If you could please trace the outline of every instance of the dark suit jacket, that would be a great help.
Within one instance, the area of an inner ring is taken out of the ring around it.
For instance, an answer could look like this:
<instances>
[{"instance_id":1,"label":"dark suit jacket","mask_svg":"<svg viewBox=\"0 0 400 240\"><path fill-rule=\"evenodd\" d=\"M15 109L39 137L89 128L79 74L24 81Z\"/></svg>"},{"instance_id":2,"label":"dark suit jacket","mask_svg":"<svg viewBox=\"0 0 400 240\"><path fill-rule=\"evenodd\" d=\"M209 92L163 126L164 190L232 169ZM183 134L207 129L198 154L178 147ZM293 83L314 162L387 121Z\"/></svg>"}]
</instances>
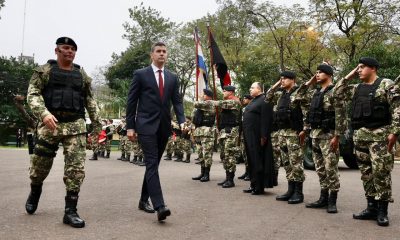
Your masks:
<instances>
[{"instance_id":1,"label":"dark suit jacket","mask_svg":"<svg viewBox=\"0 0 400 240\"><path fill-rule=\"evenodd\" d=\"M185 121L182 99L179 93L179 84L177 76L173 73L164 68L164 90L163 99L160 98L159 90L153 70L151 66L147 67L134 72L130 90L128 95L126 115L127 129L135 129L135 132L139 134L149 135L156 134L161 122L168 126L167 133L171 135L171 101L178 121L180 123L186 122Z\"/></svg>"}]
</instances>

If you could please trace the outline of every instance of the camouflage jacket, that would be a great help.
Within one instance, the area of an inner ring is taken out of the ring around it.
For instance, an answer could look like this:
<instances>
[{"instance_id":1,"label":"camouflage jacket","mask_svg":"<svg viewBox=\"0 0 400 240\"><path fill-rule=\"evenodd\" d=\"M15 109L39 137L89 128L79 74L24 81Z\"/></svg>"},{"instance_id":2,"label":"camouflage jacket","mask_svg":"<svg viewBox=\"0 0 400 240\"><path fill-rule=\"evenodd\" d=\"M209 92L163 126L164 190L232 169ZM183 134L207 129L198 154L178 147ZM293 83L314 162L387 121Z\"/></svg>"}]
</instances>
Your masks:
<instances>
[{"instance_id":1,"label":"camouflage jacket","mask_svg":"<svg viewBox=\"0 0 400 240\"><path fill-rule=\"evenodd\" d=\"M195 110L198 109L203 110L203 112L206 116L207 114L212 115L210 114L215 115L216 110L215 107L214 103L212 100L209 100L205 101L198 101L194 102L194 106ZM215 127L200 126L202 127L197 127L193 132L193 136L196 137L214 137L215 129ZM194 113L192 117L193 118L194 117Z\"/></svg>"},{"instance_id":2,"label":"camouflage jacket","mask_svg":"<svg viewBox=\"0 0 400 240\"><path fill-rule=\"evenodd\" d=\"M335 126L335 130L332 130L328 133L324 133L322 129L312 129L306 118L310 108L310 104L313 97L316 92L322 90L319 88L315 88L315 86L307 87L304 82L300 86L295 96L295 98L301 105L303 113L304 119L304 130L306 131L311 130L310 135L311 138L326 139L331 139L335 135L341 134L336 129L344 129L338 124L345 124L341 121L335 121ZM323 103L323 107L324 111L335 111L335 120L342 116L345 112L344 108L341 108L337 105L333 95L333 87L324 95Z\"/></svg>"},{"instance_id":3,"label":"camouflage jacket","mask_svg":"<svg viewBox=\"0 0 400 240\"><path fill-rule=\"evenodd\" d=\"M368 129L363 127L355 131L353 137L354 141L387 141L388 134L400 134L400 91L399 86L395 85L393 81L389 79L383 79L380 84L374 96L376 100L389 103L392 114L392 124L380 128L374 129ZM354 95L356 89L359 84L349 84L349 80L346 80L343 78L335 85L333 94L339 106L343 108L346 108L345 102L351 102ZM335 120L338 121L345 122L347 116L343 115ZM345 124L339 124L343 127L337 129L342 135L346 130L344 128Z\"/></svg>"},{"instance_id":4,"label":"camouflage jacket","mask_svg":"<svg viewBox=\"0 0 400 240\"><path fill-rule=\"evenodd\" d=\"M49 80L49 74L51 69L51 65L47 63L47 64L37 67L34 71L29 84L27 97L27 101L33 113L41 121L45 117L52 113L46 108L42 92ZM82 134L86 132L86 126L85 119L79 119L73 122L57 123L57 128L53 131L50 130L41 122L38 127L38 134L54 136L73 135ZM91 79L81 67L80 71L83 77L83 86L86 91L85 107L93 125L94 132L100 132L101 128L101 124L98 112L97 104L94 100L91 85Z\"/></svg>"},{"instance_id":5,"label":"camouflage jacket","mask_svg":"<svg viewBox=\"0 0 400 240\"><path fill-rule=\"evenodd\" d=\"M214 105L214 106L219 107L222 109L232 109L237 110L240 114L240 112L242 109L240 101L237 99L228 99L224 100L212 101ZM224 128L220 130L218 135L218 139L222 139L230 137L235 137L238 135L239 131L239 127L233 127L230 133L227 133ZM240 121L242 116L237 116L240 117Z\"/></svg>"},{"instance_id":6,"label":"camouflage jacket","mask_svg":"<svg viewBox=\"0 0 400 240\"><path fill-rule=\"evenodd\" d=\"M274 89L270 88L266 93L265 102L269 103L274 106L273 107L274 111L276 111L277 105L282 95L282 91L276 91L279 89ZM297 137L298 133L294 130L290 129L281 129L277 131L279 136L286 136ZM297 105L301 105L295 97L296 94L299 89L297 89L291 94L290 99L291 101L290 106L293 107ZM304 111L303 114L304 116Z\"/></svg>"}]
</instances>

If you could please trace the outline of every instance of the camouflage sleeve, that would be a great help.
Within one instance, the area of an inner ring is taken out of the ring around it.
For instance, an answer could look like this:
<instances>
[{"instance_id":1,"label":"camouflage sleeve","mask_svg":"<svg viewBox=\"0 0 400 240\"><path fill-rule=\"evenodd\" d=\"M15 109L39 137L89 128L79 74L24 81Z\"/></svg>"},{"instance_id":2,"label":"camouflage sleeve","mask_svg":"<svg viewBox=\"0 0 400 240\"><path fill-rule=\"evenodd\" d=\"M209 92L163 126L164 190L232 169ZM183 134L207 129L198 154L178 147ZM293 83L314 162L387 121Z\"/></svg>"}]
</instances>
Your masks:
<instances>
[{"instance_id":1,"label":"camouflage sleeve","mask_svg":"<svg viewBox=\"0 0 400 240\"><path fill-rule=\"evenodd\" d=\"M390 104L392 112L392 121L390 129L390 133L398 135L400 134L400 89L399 85L396 84L389 87L387 93L387 98Z\"/></svg>"},{"instance_id":2,"label":"camouflage sleeve","mask_svg":"<svg viewBox=\"0 0 400 240\"><path fill-rule=\"evenodd\" d=\"M274 89L270 88L267 92L265 98L265 100L264 101L273 105L276 105L278 99L277 98L276 89Z\"/></svg>"},{"instance_id":3,"label":"camouflage sleeve","mask_svg":"<svg viewBox=\"0 0 400 240\"><path fill-rule=\"evenodd\" d=\"M347 105L346 103L350 102L354 92L355 88L356 85L350 85L348 79L342 78L342 79L338 81L335 85L333 89L333 96L332 98L334 103L335 113L335 135L344 135L347 128L346 121L347 121L346 114Z\"/></svg>"},{"instance_id":4,"label":"camouflage sleeve","mask_svg":"<svg viewBox=\"0 0 400 240\"><path fill-rule=\"evenodd\" d=\"M307 115L310 107L310 103L312 98L313 93L315 90L315 85L311 85L309 88L304 82L303 84L301 84L299 88L293 93L294 99L293 103L295 104L299 104L301 108L303 114L304 130L307 130L312 129L310 125L307 121Z\"/></svg>"},{"instance_id":5,"label":"camouflage sleeve","mask_svg":"<svg viewBox=\"0 0 400 240\"><path fill-rule=\"evenodd\" d=\"M27 95L27 102L34 115L39 119L40 123L43 119L43 118L51 114L46 107L45 104L42 94L42 89L44 88L45 82L45 73L43 67L36 68L30 80Z\"/></svg>"},{"instance_id":6,"label":"camouflage sleeve","mask_svg":"<svg viewBox=\"0 0 400 240\"><path fill-rule=\"evenodd\" d=\"M81 70L84 81L86 84L85 90L86 92L86 96L85 107L87 110L90 119L93 125L93 132L95 132L99 133L101 130L101 122L100 117L98 113L98 107L93 95L92 86L91 87L92 80L84 71L83 69Z\"/></svg>"}]
</instances>

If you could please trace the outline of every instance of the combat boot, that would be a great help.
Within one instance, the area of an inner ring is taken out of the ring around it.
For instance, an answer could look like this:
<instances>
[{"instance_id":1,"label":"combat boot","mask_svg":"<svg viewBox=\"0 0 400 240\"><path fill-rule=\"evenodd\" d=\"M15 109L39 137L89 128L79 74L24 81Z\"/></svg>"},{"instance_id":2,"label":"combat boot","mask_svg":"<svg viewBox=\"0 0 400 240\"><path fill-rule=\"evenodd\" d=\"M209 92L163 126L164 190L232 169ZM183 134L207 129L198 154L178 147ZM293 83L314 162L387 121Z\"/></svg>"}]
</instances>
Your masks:
<instances>
[{"instance_id":1,"label":"combat boot","mask_svg":"<svg viewBox=\"0 0 400 240\"><path fill-rule=\"evenodd\" d=\"M227 171L226 171L226 177L224 181L217 183L217 185L221 186L228 180L228 176L229 172Z\"/></svg>"},{"instance_id":2,"label":"combat boot","mask_svg":"<svg viewBox=\"0 0 400 240\"><path fill-rule=\"evenodd\" d=\"M125 159L125 153L122 153L120 158L117 158L117 160L121 160Z\"/></svg>"},{"instance_id":3,"label":"combat boot","mask_svg":"<svg viewBox=\"0 0 400 240\"><path fill-rule=\"evenodd\" d=\"M104 158L105 156L105 151L101 151L100 153L100 157Z\"/></svg>"},{"instance_id":4,"label":"combat boot","mask_svg":"<svg viewBox=\"0 0 400 240\"><path fill-rule=\"evenodd\" d=\"M210 180L209 177L210 167L205 167L204 174L202 178L199 180L202 182L208 182Z\"/></svg>"},{"instance_id":5,"label":"combat boot","mask_svg":"<svg viewBox=\"0 0 400 240\"><path fill-rule=\"evenodd\" d=\"M273 186L278 186L278 182L279 170L275 170L273 178Z\"/></svg>"},{"instance_id":6,"label":"combat boot","mask_svg":"<svg viewBox=\"0 0 400 240\"><path fill-rule=\"evenodd\" d=\"M85 220L81 219L77 212L78 193L74 192L68 191L66 196L65 199L65 213L63 219L63 223L71 226L77 228L83 228L85 225Z\"/></svg>"},{"instance_id":7,"label":"combat boot","mask_svg":"<svg viewBox=\"0 0 400 240\"><path fill-rule=\"evenodd\" d=\"M143 157L139 157L138 160L138 164L136 165L141 166L146 166L145 162L144 161Z\"/></svg>"},{"instance_id":8,"label":"combat boot","mask_svg":"<svg viewBox=\"0 0 400 240\"><path fill-rule=\"evenodd\" d=\"M182 162L183 160L183 154L178 154L175 160L173 161L178 162Z\"/></svg>"},{"instance_id":9,"label":"combat boot","mask_svg":"<svg viewBox=\"0 0 400 240\"><path fill-rule=\"evenodd\" d=\"M389 225L388 210L388 201L384 201L380 200L379 202L378 200L378 209L377 218L377 222L379 226L387 226Z\"/></svg>"},{"instance_id":10,"label":"combat boot","mask_svg":"<svg viewBox=\"0 0 400 240\"><path fill-rule=\"evenodd\" d=\"M329 189L321 189L320 193L320 197L317 201L307 204L306 205L307 208L323 208L327 206L328 206Z\"/></svg>"},{"instance_id":11,"label":"combat boot","mask_svg":"<svg viewBox=\"0 0 400 240\"><path fill-rule=\"evenodd\" d=\"M107 153L105 157L106 158L110 158L110 151L107 151Z\"/></svg>"},{"instance_id":12,"label":"combat boot","mask_svg":"<svg viewBox=\"0 0 400 240\"><path fill-rule=\"evenodd\" d=\"M375 197L367 197L367 208L357 214L353 214L353 218L355 219L362 220L376 220L377 218L378 209L377 202L374 198Z\"/></svg>"},{"instance_id":13,"label":"combat boot","mask_svg":"<svg viewBox=\"0 0 400 240\"><path fill-rule=\"evenodd\" d=\"M88 159L91 160L98 160L97 153L93 153L92 157Z\"/></svg>"},{"instance_id":14,"label":"combat boot","mask_svg":"<svg viewBox=\"0 0 400 240\"><path fill-rule=\"evenodd\" d=\"M303 182L295 182L295 186L294 193L290 198L288 201L289 204L295 204L302 203L304 199L303 190Z\"/></svg>"},{"instance_id":15,"label":"combat boot","mask_svg":"<svg viewBox=\"0 0 400 240\"><path fill-rule=\"evenodd\" d=\"M135 155L132 160L131 162L132 164L136 164L138 160L138 157Z\"/></svg>"},{"instance_id":16,"label":"combat boot","mask_svg":"<svg viewBox=\"0 0 400 240\"><path fill-rule=\"evenodd\" d=\"M245 171L246 172L237 178L243 180L244 180L244 179L248 174L248 167L246 167Z\"/></svg>"},{"instance_id":17,"label":"combat boot","mask_svg":"<svg viewBox=\"0 0 400 240\"><path fill-rule=\"evenodd\" d=\"M186 153L186 160L183 162L187 163L190 163L190 159L191 155L189 152L187 155Z\"/></svg>"},{"instance_id":18,"label":"combat boot","mask_svg":"<svg viewBox=\"0 0 400 240\"><path fill-rule=\"evenodd\" d=\"M330 213L336 213L338 212L337 209L336 205L337 197L338 192L336 191L331 191L328 199L328 205L327 212Z\"/></svg>"},{"instance_id":19,"label":"combat boot","mask_svg":"<svg viewBox=\"0 0 400 240\"><path fill-rule=\"evenodd\" d=\"M295 186L295 182L291 181L288 181L288 188L287 192L282 195L278 195L276 198L277 201L288 201L294 193Z\"/></svg>"},{"instance_id":20,"label":"combat boot","mask_svg":"<svg viewBox=\"0 0 400 240\"><path fill-rule=\"evenodd\" d=\"M130 159L131 155L129 154L127 154L125 159L121 161L126 161L130 162Z\"/></svg>"},{"instance_id":21,"label":"combat boot","mask_svg":"<svg viewBox=\"0 0 400 240\"><path fill-rule=\"evenodd\" d=\"M26 202L25 208L26 208L27 213L32 214L36 211L41 194L42 190L42 184L36 185L31 184L31 191Z\"/></svg>"},{"instance_id":22,"label":"combat boot","mask_svg":"<svg viewBox=\"0 0 400 240\"><path fill-rule=\"evenodd\" d=\"M249 171L243 180L246 181L250 181L250 176Z\"/></svg>"},{"instance_id":23,"label":"combat boot","mask_svg":"<svg viewBox=\"0 0 400 240\"><path fill-rule=\"evenodd\" d=\"M165 158L163 159L168 161L172 160L172 158L170 154L167 154Z\"/></svg>"},{"instance_id":24,"label":"combat boot","mask_svg":"<svg viewBox=\"0 0 400 240\"><path fill-rule=\"evenodd\" d=\"M204 166L201 166L201 174L200 175L196 177L192 177L192 180L199 180L204 176L205 168Z\"/></svg>"},{"instance_id":25,"label":"combat boot","mask_svg":"<svg viewBox=\"0 0 400 240\"><path fill-rule=\"evenodd\" d=\"M231 188L235 186L234 179L235 173L233 172L228 172L228 176L227 180L222 186L222 188Z\"/></svg>"}]
</instances>

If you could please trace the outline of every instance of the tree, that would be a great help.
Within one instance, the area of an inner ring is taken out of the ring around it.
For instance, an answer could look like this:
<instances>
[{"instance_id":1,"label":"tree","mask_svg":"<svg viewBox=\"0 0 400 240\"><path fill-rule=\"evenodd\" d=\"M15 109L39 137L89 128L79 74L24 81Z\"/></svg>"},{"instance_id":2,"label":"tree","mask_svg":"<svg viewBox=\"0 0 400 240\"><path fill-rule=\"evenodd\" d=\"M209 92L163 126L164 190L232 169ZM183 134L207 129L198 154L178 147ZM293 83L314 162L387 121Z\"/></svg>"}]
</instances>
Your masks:
<instances>
[{"instance_id":1,"label":"tree","mask_svg":"<svg viewBox=\"0 0 400 240\"><path fill-rule=\"evenodd\" d=\"M4 4L5 0L0 0L0 11L5 5ZM1 15L0 18L1 20Z\"/></svg>"},{"instance_id":2,"label":"tree","mask_svg":"<svg viewBox=\"0 0 400 240\"><path fill-rule=\"evenodd\" d=\"M395 33L400 34L398 23L400 8L400 0L389 1L373 0L311 0L316 14L316 18L321 24L321 26L335 24L340 33L333 31L331 34L331 41L333 49L336 50L337 56L344 54L347 58L347 63L353 61L358 52L371 46L389 39L391 34Z\"/></svg>"}]
</instances>

